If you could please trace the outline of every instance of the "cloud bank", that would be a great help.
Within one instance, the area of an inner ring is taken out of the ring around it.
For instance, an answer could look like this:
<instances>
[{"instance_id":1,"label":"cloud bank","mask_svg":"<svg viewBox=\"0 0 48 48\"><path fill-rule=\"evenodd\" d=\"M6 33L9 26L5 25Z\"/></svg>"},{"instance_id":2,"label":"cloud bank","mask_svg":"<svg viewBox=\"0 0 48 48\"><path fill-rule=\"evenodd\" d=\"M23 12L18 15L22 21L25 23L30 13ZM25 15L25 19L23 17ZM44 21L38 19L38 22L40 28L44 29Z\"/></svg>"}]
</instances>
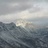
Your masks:
<instances>
[{"instance_id":1,"label":"cloud bank","mask_svg":"<svg viewBox=\"0 0 48 48\"><path fill-rule=\"evenodd\" d=\"M21 19L19 18L28 20L32 19L35 20L37 17L37 19L40 18L39 21L42 17L42 19L45 18L45 19L48 18L48 0L0 0L0 21L5 22L13 22L17 19Z\"/></svg>"}]
</instances>

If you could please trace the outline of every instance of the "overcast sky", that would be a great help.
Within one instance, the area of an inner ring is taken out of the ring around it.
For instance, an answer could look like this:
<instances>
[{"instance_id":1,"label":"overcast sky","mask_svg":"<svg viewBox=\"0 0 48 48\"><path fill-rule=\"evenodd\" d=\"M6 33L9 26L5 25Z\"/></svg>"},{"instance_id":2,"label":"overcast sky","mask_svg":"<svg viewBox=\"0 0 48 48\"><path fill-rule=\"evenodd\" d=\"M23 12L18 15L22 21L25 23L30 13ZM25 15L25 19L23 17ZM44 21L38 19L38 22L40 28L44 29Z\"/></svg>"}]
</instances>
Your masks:
<instances>
[{"instance_id":1,"label":"overcast sky","mask_svg":"<svg viewBox=\"0 0 48 48\"><path fill-rule=\"evenodd\" d=\"M48 0L0 0L0 21L5 22L11 22L16 20L17 19L22 19L33 20L42 21L46 22L48 19Z\"/></svg>"}]
</instances>

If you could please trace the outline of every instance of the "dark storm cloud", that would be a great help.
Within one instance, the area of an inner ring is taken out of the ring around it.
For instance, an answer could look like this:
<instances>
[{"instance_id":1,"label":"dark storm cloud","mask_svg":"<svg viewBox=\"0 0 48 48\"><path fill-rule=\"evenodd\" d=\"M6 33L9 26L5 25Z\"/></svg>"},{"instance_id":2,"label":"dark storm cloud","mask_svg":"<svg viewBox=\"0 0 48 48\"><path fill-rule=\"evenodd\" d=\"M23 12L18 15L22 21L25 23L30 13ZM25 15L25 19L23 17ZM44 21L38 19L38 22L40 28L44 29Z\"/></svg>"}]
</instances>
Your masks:
<instances>
[{"instance_id":1,"label":"dark storm cloud","mask_svg":"<svg viewBox=\"0 0 48 48\"><path fill-rule=\"evenodd\" d=\"M31 6L32 5L28 4L28 0L1 0L0 3L0 15L8 14L16 12L19 12L30 8ZM12 8L10 4L15 4L13 3L18 3L18 5L13 7Z\"/></svg>"},{"instance_id":2,"label":"dark storm cloud","mask_svg":"<svg viewBox=\"0 0 48 48\"><path fill-rule=\"evenodd\" d=\"M34 2L38 3L36 2L46 1L47 3L48 0L0 0L0 15L9 14L16 12L16 13L22 11L29 9L30 9L29 12L35 12L40 10L40 8L36 7L34 7ZM13 6L9 4L13 4L16 3L19 5L15 6L11 7ZM29 8L33 8L33 10L31 9Z\"/></svg>"},{"instance_id":3,"label":"dark storm cloud","mask_svg":"<svg viewBox=\"0 0 48 48\"><path fill-rule=\"evenodd\" d=\"M1 2L26 2L30 0L28 0L1 0Z\"/></svg>"}]
</instances>

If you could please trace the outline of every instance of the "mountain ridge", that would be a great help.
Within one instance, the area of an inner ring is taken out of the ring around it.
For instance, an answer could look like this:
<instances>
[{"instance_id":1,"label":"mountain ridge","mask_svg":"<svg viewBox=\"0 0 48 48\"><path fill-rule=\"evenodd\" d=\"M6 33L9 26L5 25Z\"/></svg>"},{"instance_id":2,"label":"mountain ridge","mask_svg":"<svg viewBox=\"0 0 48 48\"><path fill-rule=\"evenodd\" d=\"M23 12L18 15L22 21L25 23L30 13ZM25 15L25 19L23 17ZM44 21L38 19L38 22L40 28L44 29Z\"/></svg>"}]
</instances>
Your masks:
<instances>
[{"instance_id":1,"label":"mountain ridge","mask_svg":"<svg viewBox=\"0 0 48 48\"><path fill-rule=\"evenodd\" d=\"M48 37L48 28L43 28L36 30L32 30L32 28L29 32L29 29L27 30L24 28L20 26L15 26L17 25L13 23L7 24L0 22L0 44L1 48L48 48L48 46L47 39L48 39L47 37ZM43 38L47 38L46 40Z\"/></svg>"}]
</instances>

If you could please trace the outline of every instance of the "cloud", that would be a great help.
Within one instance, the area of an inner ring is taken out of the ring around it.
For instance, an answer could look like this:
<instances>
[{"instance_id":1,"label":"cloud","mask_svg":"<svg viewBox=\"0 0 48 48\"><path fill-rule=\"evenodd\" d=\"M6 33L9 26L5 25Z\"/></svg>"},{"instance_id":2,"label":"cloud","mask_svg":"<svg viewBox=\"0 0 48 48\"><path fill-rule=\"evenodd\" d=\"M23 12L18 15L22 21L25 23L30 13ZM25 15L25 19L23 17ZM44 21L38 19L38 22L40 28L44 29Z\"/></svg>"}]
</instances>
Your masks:
<instances>
[{"instance_id":1,"label":"cloud","mask_svg":"<svg viewBox=\"0 0 48 48\"><path fill-rule=\"evenodd\" d=\"M31 7L30 3L29 5L27 0L5 0L3 1L4 0L0 1L1 2L0 5L0 15L8 14L16 12L19 12L30 8Z\"/></svg>"},{"instance_id":2,"label":"cloud","mask_svg":"<svg viewBox=\"0 0 48 48\"><path fill-rule=\"evenodd\" d=\"M31 13L27 10L24 11L20 12L11 14L3 15L0 16L0 21L5 22L15 22L17 20L15 19L20 19L21 17L21 19L34 20L37 18L40 22L42 17L42 20L48 18L48 11L44 11L44 10L32 13ZM38 19L39 18L41 19Z\"/></svg>"},{"instance_id":3,"label":"cloud","mask_svg":"<svg viewBox=\"0 0 48 48\"><path fill-rule=\"evenodd\" d=\"M0 3L0 21L7 22L15 21L15 20L20 18L30 20L30 19L34 19L35 21L35 18L40 18L44 17L42 18L46 17L47 19L48 15L48 0L1 0Z\"/></svg>"},{"instance_id":4,"label":"cloud","mask_svg":"<svg viewBox=\"0 0 48 48\"><path fill-rule=\"evenodd\" d=\"M46 4L45 0L41 2L39 1L41 0L1 0L0 3L0 15L9 14L13 13L17 12L15 13L20 12L31 8L30 12L35 12L40 10L42 6L41 7L42 3L44 7L45 6L47 5L44 5L45 2ZM48 0L46 0L46 1L47 1Z\"/></svg>"},{"instance_id":5,"label":"cloud","mask_svg":"<svg viewBox=\"0 0 48 48\"><path fill-rule=\"evenodd\" d=\"M48 17L48 11L43 10L41 11L31 13L27 10L22 12L21 12L16 15L19 16L23 19L33 19L41 17Z\"/></svg>"}]
</instances>

